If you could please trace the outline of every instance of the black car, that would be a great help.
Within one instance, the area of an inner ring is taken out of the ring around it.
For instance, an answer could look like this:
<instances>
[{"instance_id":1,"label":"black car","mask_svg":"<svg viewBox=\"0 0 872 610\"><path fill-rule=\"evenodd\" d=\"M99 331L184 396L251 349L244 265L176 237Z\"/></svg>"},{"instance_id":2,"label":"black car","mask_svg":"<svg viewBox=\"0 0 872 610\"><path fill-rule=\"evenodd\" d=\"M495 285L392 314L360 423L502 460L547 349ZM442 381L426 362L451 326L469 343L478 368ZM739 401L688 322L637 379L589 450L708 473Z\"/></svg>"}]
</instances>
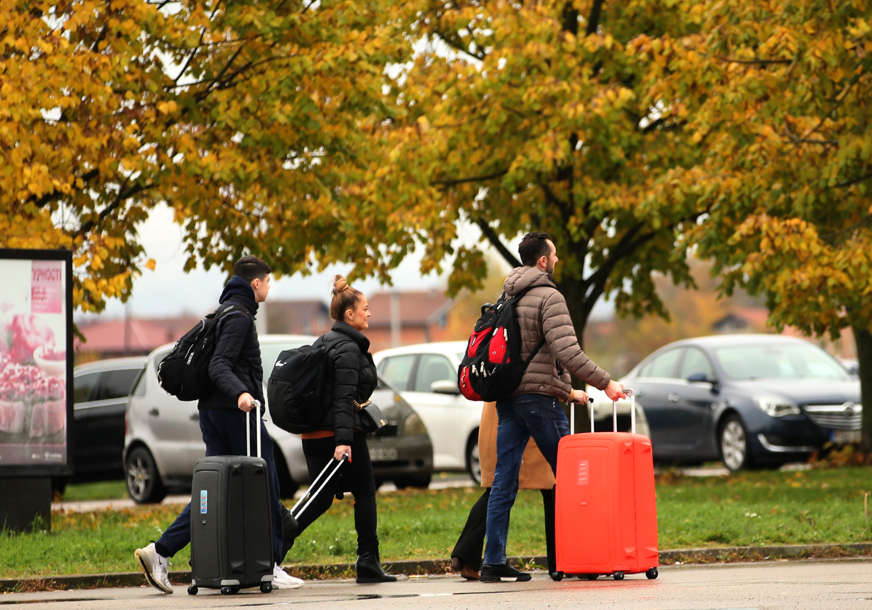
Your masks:
<instances>
[{"instance_id":1,"label":"black car","mask_svg":"<svg viewBox=\"0 0 872 610\"><path fill-rule=\"evenodd\" d=\"M71 477L54 477L53 486L56 491L63 491L68 481L79 482L103 480L124 479L124 470L122 460L125 430L125 413L128 403L128 396L146 361L145 356L106 359L76 366L73 373L74 417L71 430L73 452L71 458L73 473Z\"/></svg>"},{"instance_id":2,"label":"black car","mask_svg":"<svg viewBox=\"0 0 872 610\"><path fill-rule=\"evenodd\" d=\"M637 401L647 417L655 462L699 462L721 458L729 470L735 471L752 466L776 466L785 462L804 459L828 442L859 442L862 413L859 382L841 363L820 348L805 340L779 335L720 335L683 340L666 345L643 360L621 381L636 391Z\"/></svg>"}]
</instances>

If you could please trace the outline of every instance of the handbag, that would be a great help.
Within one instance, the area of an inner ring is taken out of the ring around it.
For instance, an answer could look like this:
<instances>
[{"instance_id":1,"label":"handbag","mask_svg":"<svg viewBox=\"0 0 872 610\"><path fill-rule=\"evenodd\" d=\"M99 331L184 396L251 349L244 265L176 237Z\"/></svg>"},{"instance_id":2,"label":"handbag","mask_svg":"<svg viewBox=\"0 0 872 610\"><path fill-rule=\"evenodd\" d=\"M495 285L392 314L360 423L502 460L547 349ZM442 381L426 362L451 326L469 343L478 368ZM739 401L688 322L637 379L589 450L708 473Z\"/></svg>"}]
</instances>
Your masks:
<instances>
[{"instance_id":1,"label":"handbag","mask_svg":"<svg viewBox=\"0 0 872 610\"><path fill-rule=\"evenodd\" d=\"M357 408L360 416L360 420L363 431L369 434L379 431L387 425L387 420L377 405L370 400L363 403L353 402Z\"/></svg>"}]
</instances>

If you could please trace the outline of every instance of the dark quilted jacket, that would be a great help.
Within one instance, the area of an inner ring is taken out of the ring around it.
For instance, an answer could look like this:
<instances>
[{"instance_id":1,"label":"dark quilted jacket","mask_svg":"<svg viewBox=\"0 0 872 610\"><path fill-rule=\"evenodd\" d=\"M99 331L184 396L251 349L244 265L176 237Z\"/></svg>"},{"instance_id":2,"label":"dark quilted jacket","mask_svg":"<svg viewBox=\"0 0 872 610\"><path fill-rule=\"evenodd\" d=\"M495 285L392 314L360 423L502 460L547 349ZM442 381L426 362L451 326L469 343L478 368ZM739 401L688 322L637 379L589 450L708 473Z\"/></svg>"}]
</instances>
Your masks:
<instances>
[{"instance_id":1,"label":"dark quilted jacket","mask_svg":"<svg viewBox=\"0 0 872 610\"><path fill-rule=\"evenodd\" d=\"M359 416L354 401L361 404L367 401L377 386L377 373L369 350L370 342L364 335L344 322L335 322L332 328L315 342L324 344L328 351L332 367L328 372L328 386L333 391L324 423L318 427L334 431L336 445L348 445L352 442L354 430L360 430Z\"/></svg>"},{"instance_id":2,"label":"dark quilted jacket","mask_svg":"<svg viewBox=\"0 0 872 610\"><path fill-rule=\"evenodd\" d=\"M609 374L594 363L582 350L578 342L565 299L547 273L534 266L522 266L513 269L505 280L504 289L508 295L514 295L534 285L517 303L516 310L522 337L522 358L527 359L544 337L545 342L527 368L514 394L545 394L566 401L572 388L570 375L601 390L607 386L610 380Z\"/></svg>"},{"instance_id":3,"label":"dark quilted jacket","mask_svg":"<svg viewBox=\"0 0 872 610\"><path fill-rule=\"evenodd\" d=\"M239 311L224 314L217 327L218 337L209 367L209 375L215 385L214 391L199 401L198 408L238 408L238 396L247 391L264 405L263 386L263 374L259 344L254 322L254 317L258 309L250 284L240 277L234 275L226 285L219 300L222 307L233 304Z\"/></svg>"}]
</instances>

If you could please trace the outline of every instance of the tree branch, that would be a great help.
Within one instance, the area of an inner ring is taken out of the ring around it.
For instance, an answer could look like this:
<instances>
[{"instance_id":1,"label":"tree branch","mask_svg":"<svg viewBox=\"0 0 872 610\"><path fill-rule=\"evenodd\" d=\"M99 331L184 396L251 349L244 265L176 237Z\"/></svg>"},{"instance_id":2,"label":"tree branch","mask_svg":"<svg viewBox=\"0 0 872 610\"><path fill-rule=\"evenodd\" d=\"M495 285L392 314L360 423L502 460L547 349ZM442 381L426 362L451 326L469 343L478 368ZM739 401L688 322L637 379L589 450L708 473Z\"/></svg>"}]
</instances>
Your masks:
<instances>
[{"instance_id":1,"label":"tree branch","mask_svg":"<svg viewBox=\"0 0 872 610\"><path fill-rule=\"evenodd\" d=\"M478 217L474 221L491 244L500 254L513 268L521 266L521 262L513 255L503 243L499 236L482 217Z\"/></svg>"},{"instance_id":2,"label":"tree branch","mask_svg":"<svg viewBox=\"0 0 872 610\"><path fill-rule=\"evenodd\" d=\"M586 30L586 35L591 35L596 33L600 22L602 11L603 0L595 0L592 4L588 19Z\"/></svg>"}]
</instances>

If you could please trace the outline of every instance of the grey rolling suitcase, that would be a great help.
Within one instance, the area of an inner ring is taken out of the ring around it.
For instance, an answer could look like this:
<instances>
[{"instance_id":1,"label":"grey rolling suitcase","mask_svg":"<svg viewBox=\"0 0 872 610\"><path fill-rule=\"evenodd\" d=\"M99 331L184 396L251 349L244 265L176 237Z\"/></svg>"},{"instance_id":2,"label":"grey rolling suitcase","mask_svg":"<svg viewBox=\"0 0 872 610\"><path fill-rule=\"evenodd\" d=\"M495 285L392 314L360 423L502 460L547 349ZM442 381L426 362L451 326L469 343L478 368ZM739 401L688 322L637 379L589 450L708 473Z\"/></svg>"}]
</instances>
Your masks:
<instances>
[{"instance_id":1,"label":"grey rolling suitcase","mask_svg":"<svg viewBox=\"0 0 872 610\"><path fill-rule=\"evenodd\" d=\"M265 594L272 590L273 567L272 530L269 491L269 477L266 462L261 456L261 425L257 421L257 457L251 456L250 439L250 411L246 418L246 440L248 456L212 456L199 459L195 464L192 485L191 516L191 553L192 581L187 593L195 595L200 587L219 588L223 594L236 593L241 588L258 586Z\"/></svg>"}]
</instances>

